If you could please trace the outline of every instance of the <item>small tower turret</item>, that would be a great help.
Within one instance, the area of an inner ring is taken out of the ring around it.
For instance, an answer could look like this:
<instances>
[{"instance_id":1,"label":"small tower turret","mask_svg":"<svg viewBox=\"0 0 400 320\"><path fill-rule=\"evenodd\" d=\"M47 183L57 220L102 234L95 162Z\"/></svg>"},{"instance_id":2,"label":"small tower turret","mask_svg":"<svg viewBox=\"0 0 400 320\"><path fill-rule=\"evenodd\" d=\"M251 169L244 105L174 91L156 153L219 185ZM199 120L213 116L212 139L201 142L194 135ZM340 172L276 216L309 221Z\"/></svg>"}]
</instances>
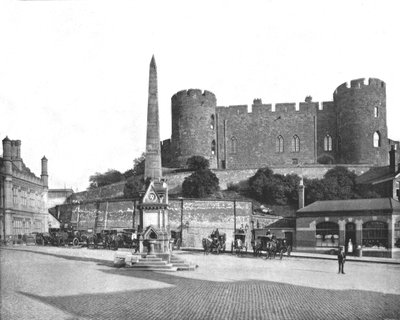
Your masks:
<instances>
[{"instance_id":1,"label":"small tower turret","mask_svg":"<svg viewBox=\"0 0 400 320\"><path fill-rule=\"evenodd\" d=\"M46 157L44 156L41 160L41 179L45 188L48 188L48 161Z\"/></svg>"},{"instance_id":2,"label":"small tower turret","mask_svg":"<svg viewBox=\"0 0 400 320\"><path fill-rule=\"evenodd\" d=\"M4 174L7 175L11 175L12 173L12 160L11 141L6 135L6 139L5 137L2 142L3 146L3 150Z\"/></svg>"}]
</instances>

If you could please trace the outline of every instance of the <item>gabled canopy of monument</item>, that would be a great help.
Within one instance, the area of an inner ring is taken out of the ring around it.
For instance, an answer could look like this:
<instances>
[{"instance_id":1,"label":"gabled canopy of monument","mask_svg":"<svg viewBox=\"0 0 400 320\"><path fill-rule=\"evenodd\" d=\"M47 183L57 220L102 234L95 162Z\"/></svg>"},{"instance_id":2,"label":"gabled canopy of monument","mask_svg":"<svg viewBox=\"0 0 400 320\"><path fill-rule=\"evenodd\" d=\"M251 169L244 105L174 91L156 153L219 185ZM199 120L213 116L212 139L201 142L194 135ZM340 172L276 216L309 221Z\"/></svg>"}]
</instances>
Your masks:
<instances>
[{"instance_id":1,"label":"gabled canopy of monument","mask_svg":"<svg viewBox=\"0 0 400 320\"><path fill-rule=\"evenodd\" d=\"M159 120L158 99L157 72L155 59L153 54L150 64L149 81L148 103L147 122L146 151L145 170L145 179L150 178L153 180L157 180L162 177L161 159L160 136Z\"/></svg>"}]
</instances>

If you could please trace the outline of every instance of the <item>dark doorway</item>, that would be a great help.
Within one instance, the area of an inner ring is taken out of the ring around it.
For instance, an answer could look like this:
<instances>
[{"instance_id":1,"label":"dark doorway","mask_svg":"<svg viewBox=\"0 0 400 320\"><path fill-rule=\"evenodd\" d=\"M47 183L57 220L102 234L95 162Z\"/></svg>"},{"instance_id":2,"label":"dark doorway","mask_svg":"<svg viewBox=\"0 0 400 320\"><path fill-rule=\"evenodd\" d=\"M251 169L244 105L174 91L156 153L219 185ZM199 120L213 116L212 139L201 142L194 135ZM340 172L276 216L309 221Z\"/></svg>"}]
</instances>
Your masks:
<instances>
[{"instance_id":1,"label":"dark doorway","mask_svg":"<svg viewBox=\"0 0 400 320\"><path fill-rule=\"evenodd\" d=\"M351 255L352 253L353 255L356 247L355 236L356 238L356 228L355 223L348 223L346 224L345 233L345 248L347 253ZM349 248L349 243L351 239L352 248L351 252L348 252Z\"/></svg>"},{"instance_id":2,"label":"dark doorway","mask_svg":"<svg viewBox=\"0 0 400 320\"><path fill-rule=\"evenodd\" d=\"M291 232L285 232L285 237L287 241L287 244L291 246L293 246L293 233Z\"/></svg>"}]
</instances>

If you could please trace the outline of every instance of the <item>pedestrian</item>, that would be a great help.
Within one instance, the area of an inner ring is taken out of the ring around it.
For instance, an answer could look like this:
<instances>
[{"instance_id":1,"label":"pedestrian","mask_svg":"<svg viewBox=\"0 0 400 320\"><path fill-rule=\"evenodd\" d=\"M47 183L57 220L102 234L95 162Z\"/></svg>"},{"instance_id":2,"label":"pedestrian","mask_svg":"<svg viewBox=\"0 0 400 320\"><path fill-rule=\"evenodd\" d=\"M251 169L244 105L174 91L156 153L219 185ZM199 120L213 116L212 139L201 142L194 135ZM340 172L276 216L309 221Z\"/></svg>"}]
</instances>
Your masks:
<instances>
[{"instance_id":1,"label":"pedestrian","mask_svg":"<svg viewBox=\"0 0 400 320\"><path fill-rule=\"evenodd\" d=\"M353 240L349 239L348 246L348 250L346 251L350 254L351 253L353 253L353 246L352 241Z\"/></svg>"},{"instance_id":2,"label":"pedestrian","mask_svg":"<svg viewBox=\"0 0 400 320\"><path fill-rule=\"evenodd\" d=\"M344 272L344 270L345 257L345 253L342 246L339 247L338 258L338 264L339 268L338 273L346 274Z\"/></svg>"}]
</instances>

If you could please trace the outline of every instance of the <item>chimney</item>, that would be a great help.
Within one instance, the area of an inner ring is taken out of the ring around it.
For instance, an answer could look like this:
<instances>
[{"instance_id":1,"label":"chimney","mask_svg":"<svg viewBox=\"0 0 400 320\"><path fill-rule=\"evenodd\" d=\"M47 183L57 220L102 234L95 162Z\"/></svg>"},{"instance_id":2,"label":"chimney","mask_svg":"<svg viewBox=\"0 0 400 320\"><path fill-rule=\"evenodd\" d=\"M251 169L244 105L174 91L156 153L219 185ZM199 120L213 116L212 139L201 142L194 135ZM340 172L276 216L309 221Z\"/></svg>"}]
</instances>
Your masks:
<instances>
[{"instance_id":1,"label":"chimney","mask_svg":"<svg viewBox=\"0 0 400 320\"><path fill-rule=\"evenodd\" d=\"M44 156L41 160L41 164L42 170L41 175L41 179L44 187L48 188L48 167L47 169L48 162L47 158Z\"/></svg>"},{"instance_id":2,"label":"chimney","mask_svg":"<svg viewBox=\"0 0 400 320\"><path fill-rule=\"evenodd\" d=\"M14 162L18 169L21 170L22 170L22 166L21 151L21 140L16 140L14 141L15 155Z\"/></svg>"},{"instance_id":3,"label":"chimney","mask_svg":"<svg viewBox=\"0 0 400 320\"><path fill-rule=\"evenodd\" d=\"M395 145L391 145L391 150L389 152L389 160L390 158L389 164L389 168L391 173L396 173L396 154Z\"/></svg>"},{"instance_id":4,"label":"chimney","mask_svg":"<svg viewBox=\"0 0 400 320\"><path fill-rule=\"evenodd\" d=\"M297 209L300 209L304 207L305 194L303 178L302 176L299 184L298 193L299 202L298 204L299 208Z\"/></svg>"}]
</instances>

